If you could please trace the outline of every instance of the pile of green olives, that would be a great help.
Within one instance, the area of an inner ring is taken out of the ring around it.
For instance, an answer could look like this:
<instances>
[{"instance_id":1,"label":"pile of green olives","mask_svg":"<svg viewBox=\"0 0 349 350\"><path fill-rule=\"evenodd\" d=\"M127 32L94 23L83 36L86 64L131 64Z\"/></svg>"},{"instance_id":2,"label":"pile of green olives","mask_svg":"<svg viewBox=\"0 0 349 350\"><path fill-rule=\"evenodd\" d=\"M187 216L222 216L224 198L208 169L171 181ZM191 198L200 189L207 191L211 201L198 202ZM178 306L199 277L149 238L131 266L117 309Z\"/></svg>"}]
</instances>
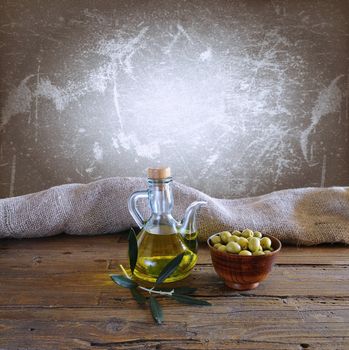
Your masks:
<instances>
[{"instance_id":1,"label":"pile of green olives","mask_svg":"<svg viewBox=\"0 0 349 350\"><path fill-rule=\"evenodd\" d=\"M273 251L271 239L267 237L263 237L262 233L258 231L253 231L249 229L246 229L242 231L234 230L233 232L225 231L219 233L215 235L210 239L211 243L217 250L234 254L249 256L254 255L264 255L269 254Z\"/></svg>"}]
</instances>

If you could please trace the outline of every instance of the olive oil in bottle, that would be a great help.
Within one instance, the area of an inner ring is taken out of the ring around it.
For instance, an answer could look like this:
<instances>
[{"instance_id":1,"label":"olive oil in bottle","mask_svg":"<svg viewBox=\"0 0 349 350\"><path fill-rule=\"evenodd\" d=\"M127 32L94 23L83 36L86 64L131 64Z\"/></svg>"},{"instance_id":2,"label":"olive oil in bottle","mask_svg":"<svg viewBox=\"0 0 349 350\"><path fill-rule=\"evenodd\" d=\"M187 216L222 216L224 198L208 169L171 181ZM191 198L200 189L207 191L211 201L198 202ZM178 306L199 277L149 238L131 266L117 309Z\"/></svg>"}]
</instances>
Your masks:
<instances>
[{"instance_id":1,"label":"olive oil in bottle","mask_svg":"<svg viewBox=\"0 0 349 350\"><path fill-rule=\"evenodd\" d=\"M163 268L173 259L178 255L184 252L183 259L175 271L166 280L166 282L173 282L185 278L190 272L195 265L197 260L197 254L191 251L185 244L178 234L164 234L152 233L144 230L139 233L138 239L140 243L138 253L138 259L134 274L139 279L151 282L155 282Z\"/></svg>"}]
</instances>

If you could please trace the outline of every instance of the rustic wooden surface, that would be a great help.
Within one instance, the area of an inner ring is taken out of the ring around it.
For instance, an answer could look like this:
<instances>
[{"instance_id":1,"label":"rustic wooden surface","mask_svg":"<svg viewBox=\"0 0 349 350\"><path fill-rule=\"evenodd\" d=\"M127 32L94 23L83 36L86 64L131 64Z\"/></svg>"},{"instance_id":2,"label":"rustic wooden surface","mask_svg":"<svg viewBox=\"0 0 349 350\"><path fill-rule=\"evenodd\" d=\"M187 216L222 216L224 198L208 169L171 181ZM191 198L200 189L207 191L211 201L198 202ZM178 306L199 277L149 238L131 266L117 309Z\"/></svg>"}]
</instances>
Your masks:
<instances>
[{"instance_id":1,"label":"rustic wooden surface","mask_svg":"<svg viewBox=\"0 0 349 350\"><path fill-rule=\"evenodd\" d=\"M0 240L0 349L10 350L15 349L39 350L86 349L102 350L111 349L321 349L349 349L349 261L348 248L341 246L304 248L284 247L271 275L256 290L245 292L236 292L225 287L212 268L208 251L204 246L200 248L199 262L193 273L183 284L198 287L196 295L211 302L213 307L186 306L167 299L159 300L164 309L165 321L161 326L154 324L148 309L137 305L127 290L115 285L109 278L109 273L119 273L118 264L127 262L127 243L124 236L114 235L95 237L71 237L63 235L51 238L23 240Z\"/></svg>"}]
</instances>

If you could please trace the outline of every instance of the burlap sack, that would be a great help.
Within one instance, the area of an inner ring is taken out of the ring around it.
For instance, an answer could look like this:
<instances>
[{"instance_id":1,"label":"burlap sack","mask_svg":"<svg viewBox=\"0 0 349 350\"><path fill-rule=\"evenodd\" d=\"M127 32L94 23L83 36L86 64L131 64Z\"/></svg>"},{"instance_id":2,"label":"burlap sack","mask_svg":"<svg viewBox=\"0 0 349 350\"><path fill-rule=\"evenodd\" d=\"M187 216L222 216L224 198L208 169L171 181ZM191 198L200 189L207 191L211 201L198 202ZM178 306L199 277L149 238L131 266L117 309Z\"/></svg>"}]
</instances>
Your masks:
<instances>
[{"instance_id":1,"label":"burlap sack","mask_svg":"<svg viewBox=\"0 0 349 350\"><path fill-rule=\"evenodd\" d=\"M198 215L200 239L205 240L213 233L225 230L249 228L274 235L285 243L304 245L312 245L338 242L349 243L349 187L315 188L292 189L280 191L257 197L230 200L212 198L199 191L178 183L173 184L175 204L174 215L176 219L181 219L186 208L193 200L207 200L207 206L201 209ZM138 178L122 178L118 177L105 179L88 184L70 184L54 187L38 193L0 200L0 237L24 238L50 236L64 232L68 234L81 235L90 235L123 231L132 226L136 226L127 208L127 199L133 191L147 189L146 180ZM140 209L148 216L146 202L140 204Z\"/></svg>"}]
</instances>

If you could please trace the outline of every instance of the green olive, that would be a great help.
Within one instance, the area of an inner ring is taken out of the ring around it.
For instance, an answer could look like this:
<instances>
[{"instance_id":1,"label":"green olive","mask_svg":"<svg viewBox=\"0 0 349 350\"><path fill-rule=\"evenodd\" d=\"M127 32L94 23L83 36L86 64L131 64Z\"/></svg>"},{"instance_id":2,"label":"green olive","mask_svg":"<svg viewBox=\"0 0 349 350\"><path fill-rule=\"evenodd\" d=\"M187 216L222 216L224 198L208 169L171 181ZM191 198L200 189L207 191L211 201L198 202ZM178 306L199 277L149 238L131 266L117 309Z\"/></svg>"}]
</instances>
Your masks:
<instances>
[{"instance_id":1,"label":"green olive","mask_svg":"<svg viewBox=\"0 0 349 350\"><path fill-rule=\"evenodd\" d=\"M225 252L226 250L226 246L224 245L222 245L218 247L218 250L222 252Z\"/></svg>"},{"instance_id":2,"label":"green olive","mask_svg":"<svg viewBox=\"0 0 349 350\"><path fill-rule=\"evenodd\" d=\"M224 232L220 232L220 235L219 233L221 240L225 243L227 243L229 238L230 236L231 238L231 233L228 231L222 231Z\"/></svg>"},{"instance_id":3,"label":"green olive","mask_svg":"<svg viewBox=\"0 0 349 350\"><path fill-rule=\"evenodd\" d=\"M232 235L232 236L228 238L228 242L238 242L239 237L235 235Z\"/></svg>"},{"instance_id":4,"label":"green olive","mask_svg":"<svg viewBox=\"0 0 349 350\"><path fill-rule=\"evenodd\" d=\"M265 255L271 254L271 251L269 250L264 250Z\"/></svg>"},{"instance_id":5,"label":"green olive","mask_svg":"<svg viewBox=\"0 0 349 350\"><path fill-rule=\"evenodd\" d=\"M265 255L266 254L262 251L258 250L259 251L254 251L253 254L255 256L261 255Z\"/></svg>"},{"instance_id":6,"label":"green olive","mask_svg":"<svg viewBox=\"0 0 349 350\"><path fill-rule=\"evenodd\" d=\"M211 240L211 241L213 245L217 243L221 243L221 239L219 235L216 235L212 237Z\"/></svg>"},{"instance_id":7,"label":"green olive","mask_svg":"<svg viewBox=\"0 0 349 350\"><path fill-rule=\"evenodd\" d=\"M227 252L234 253L239 253L241 250L241 248L239 244L235 242L229 242L226 246L226 248Z\"/></svg>"},{"instance_id":8,"label":"green olive","mask_svg":"<svg viewBox=\"0 0 349 350\"><path fill-rule=\"evenodd\" d=\"M239 255L250 256L253 254L249 251L247 250L241 250L239 253Z\"/></svg>"},{"instance_id":9,"label":"green olive","mask_svg":"<svg viewBox=\"0 0 349 350\"><path fill-rule=\"evenodd\" d=\"M242 236L246 238L250 237L254 237L252 236L254 235L252 230L248 229L246 229L242 231Z\"/></svg>"},{"instance_id":10,"label":"green olive","mask_svg":"<svg viewBox=\"0 0 349 350\"><path fill-rule=\"evenodd\" d=\"M256 237L251 237L253 238L250 238L248 245L249 250L252 252L259 251L260 243L260 239Z\"/></svg>"},{"instance_id":11,"label":"green olive","mask_svg":"<svg viewBox=\"0 0 349 350\"><path fill-rule=\"evenodd\" d=\"M214 243L214 248L218 249L219 246L223 246L222 245L221 243L216 243L215 245Z\"/></svg>"},{"instance_id":12,"label":"green olive","mask_svg":"<svg viewBox=\"0 0 349 350\"><path fill-rule=\"evenodd\" d=\"M254 233L254 237L261 238L262 238L262 233L258 231L255 231Z\"/></svg>"},{"instance_id":13,"label":"green olive","mask_svg":"<svg viewBox=\"0 0 349 350\"><path fill-rule=\"evenodd\" d=\"M241 236L241 232L238 230L234 230L232 233L232 235Z\"/></svg>"},{"instance_id":14,"label":"green olive","mask_svg":"<svg viewBox=\"0 0 349 350\"><path fill-rule=\"evenodd\" d=\"M265 249L269 249L271 247L271 243L272 243L270 239L271 238L265 237L263 237L260 241L260 243L264 250Z\"/></svg>"},{"instance_id":15,"label":"green olive","mask_svg":"<svg viewBox=\"0 0 349 350\"><path fill-rule=\"evenodd\" d=\"M239 237L238 241L236 242L242 247L240 248L244 249L248 247L248 241L247 239L243 237Z\"/></svg>"}]
</instances>

